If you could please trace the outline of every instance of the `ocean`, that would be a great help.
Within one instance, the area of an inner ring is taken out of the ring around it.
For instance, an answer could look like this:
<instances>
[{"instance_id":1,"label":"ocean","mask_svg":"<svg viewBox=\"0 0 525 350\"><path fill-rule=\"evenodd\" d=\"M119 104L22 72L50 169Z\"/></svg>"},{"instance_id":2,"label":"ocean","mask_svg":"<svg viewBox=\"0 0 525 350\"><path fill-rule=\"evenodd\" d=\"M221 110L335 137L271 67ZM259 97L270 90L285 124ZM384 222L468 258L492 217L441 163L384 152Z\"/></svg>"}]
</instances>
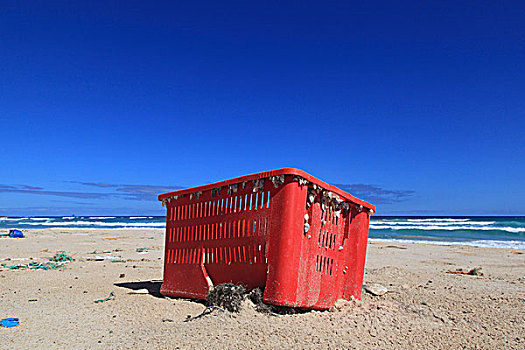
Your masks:
<instances>
[{"instance_id":1,"label":"ocean","mask_svg":"<svg viewBox=\"0 0 525 350\"><path fill-rule=\"evenodd\" d=\"M395 241L413 243L444 244L457 244L482 247L493 247L525 249L525 217L413 217L373 216L370 223L369 237L371 241ZM165 229L165 216L66 216L64 217L0 217L0 231L16 228L21 229L41 229L45 228L60 229L144 229L152 228L159 229Z\"/></svg>"}]
</instances>

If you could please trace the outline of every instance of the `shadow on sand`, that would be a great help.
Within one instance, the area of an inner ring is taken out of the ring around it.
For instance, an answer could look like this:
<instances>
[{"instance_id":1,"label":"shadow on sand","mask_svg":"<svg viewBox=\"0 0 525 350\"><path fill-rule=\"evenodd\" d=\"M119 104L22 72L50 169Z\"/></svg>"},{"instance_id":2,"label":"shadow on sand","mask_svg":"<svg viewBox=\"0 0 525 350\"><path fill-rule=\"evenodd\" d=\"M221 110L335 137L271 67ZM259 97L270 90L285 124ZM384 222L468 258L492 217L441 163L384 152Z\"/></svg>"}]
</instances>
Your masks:
<instances>
[{"instance_id":1,"label":"shadow on sand","mask_svg":"<svg viewBox=\"0 0 525 350\"><path fill-rule=\"evenodd\" d=\"M232 312L239 312L242 301L247 298L251 300L256 311L274 316L296 314L311 312L311 310L266 304L263 301L263 288L257 288L249 292L245 291L243 287L238 293L231 292L234 285L230 283L226 283L218 286L215 290L217 295L214 295L214 300L209 301L196 299L180 298L174 298L175 299L191 301L208 307L205 311L211 307L215 307L224 308ZM149 294L155 297L172 299L173 298L163 296L160 292L162 281L156 280L150 281L128 282L114 283L115 286L134 290L147 289ZM230 305L234 302L234 306ZM197 317L202 316L202 314Z\"/></svg>"},{"instance_id":2,"label":"shadow on sand","mask_svg":"<svg viewBox=\"0 0 525 350\"><path fill-rule=\"evenodd\" d=\"M132 290L147 289L150 295L160 298L164 298L164 297L161 293L160 295L160 290L162 283L162 281L157 281L153 280L153 281L128 282L116 283L114 283L114 285L119 287L131 289Z\"/></svg>"}]
</instances>

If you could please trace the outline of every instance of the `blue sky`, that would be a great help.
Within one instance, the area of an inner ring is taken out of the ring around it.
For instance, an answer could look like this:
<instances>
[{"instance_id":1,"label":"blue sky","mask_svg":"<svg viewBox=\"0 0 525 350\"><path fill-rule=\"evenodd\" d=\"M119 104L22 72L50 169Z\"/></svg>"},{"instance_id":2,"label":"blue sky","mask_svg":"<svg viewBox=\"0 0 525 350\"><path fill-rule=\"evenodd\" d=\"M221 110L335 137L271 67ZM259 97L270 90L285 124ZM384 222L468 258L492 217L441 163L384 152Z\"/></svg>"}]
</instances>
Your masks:
<instances>
[{"instance_id":1,"label":"blue sky","mask_svg":"<svg viewBox=\"0 0 525 350\"><path fill-rule=\"evenodd\" d=\"M378 215L525 215L525 3L521 1L438 1L254 2L122 2L62 1L2 2L0 10L0 215L112 215L163 214L155 194L180 187L189 187L269 169L296 166L329 183L338 184L378 207Z\"/></svg>"}]
</instances>

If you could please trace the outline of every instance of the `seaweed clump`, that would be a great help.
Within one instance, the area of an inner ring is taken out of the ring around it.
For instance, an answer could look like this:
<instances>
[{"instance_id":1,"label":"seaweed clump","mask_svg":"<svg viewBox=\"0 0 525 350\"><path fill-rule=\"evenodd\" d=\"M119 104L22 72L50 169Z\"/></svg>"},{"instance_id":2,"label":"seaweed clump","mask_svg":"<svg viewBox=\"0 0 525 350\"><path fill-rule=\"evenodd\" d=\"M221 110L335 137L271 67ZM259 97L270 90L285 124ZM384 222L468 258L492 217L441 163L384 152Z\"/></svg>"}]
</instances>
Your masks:
<instances>
[{"instance_id":1,"label":"seaweed clump","mask_svg":"<svg viewBox=\"0 0 525 350\"><path fill-rule=\"evenodd\" d=\"M217 306L222 308L231 312L239 312L247 289L240 285L235 285L231 283L226 283L215 286L209 293L206 298L206 304L209 306Z\"/></svg>"},{"instance_id":2,"label":"seaweed clump","mask_svg":"<svg viewBox=\"0 0 525 350\"><path fill-rule=\"evenodd\" d=\"M257 312L259 312L271 315L287 315L307 312L307 310L302 310L298 308L266 304L263 301L264 288L256 288L248 292L244 286L226 283L215 286L207 295L206 300L207 309L212 307L233 312L239 312L241 309L245 301L250 301Z\"/></svg>"},{"instance_id":3,"label":"seaweed clump","mask_svg":"<svg viewBox=\"0 0 525 350\"><path fill-rule=\"evenodd\" d=\"M262 288L255 288L247 294L247 298L254 304L256 312L257 311L263 313L270 314L274 314L273 310L274 306L266 304L263 301L263 297L264 289Z\"/></svg>"}]
</instances>

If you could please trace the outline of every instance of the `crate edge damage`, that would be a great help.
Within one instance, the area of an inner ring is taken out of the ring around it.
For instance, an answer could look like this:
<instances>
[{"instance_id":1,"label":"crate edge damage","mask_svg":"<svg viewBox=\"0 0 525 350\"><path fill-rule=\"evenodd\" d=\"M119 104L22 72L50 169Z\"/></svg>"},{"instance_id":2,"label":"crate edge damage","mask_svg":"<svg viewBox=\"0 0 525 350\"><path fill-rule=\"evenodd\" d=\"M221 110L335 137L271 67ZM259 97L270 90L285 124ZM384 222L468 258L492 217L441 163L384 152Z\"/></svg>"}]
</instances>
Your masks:
<instances>
[{"instance_id":1,"label":"crate edge damage","mask_svg":"<svg viewBox=\"0 0 525 350\"><path fill-rule=\"evenodd\" d=\"M320 310L330 308L337 299L361 298L361 294L370 216L375 212L375 206L353 196L298 169L285 168L240 177L202 186L161 194L158 198L167 207L164 270L164 275L161 293L166 296L204 299L213 286L225 283L241 284L248 289L264 287L263 301L270 304Z\"/></svg>"}]
</instances>

